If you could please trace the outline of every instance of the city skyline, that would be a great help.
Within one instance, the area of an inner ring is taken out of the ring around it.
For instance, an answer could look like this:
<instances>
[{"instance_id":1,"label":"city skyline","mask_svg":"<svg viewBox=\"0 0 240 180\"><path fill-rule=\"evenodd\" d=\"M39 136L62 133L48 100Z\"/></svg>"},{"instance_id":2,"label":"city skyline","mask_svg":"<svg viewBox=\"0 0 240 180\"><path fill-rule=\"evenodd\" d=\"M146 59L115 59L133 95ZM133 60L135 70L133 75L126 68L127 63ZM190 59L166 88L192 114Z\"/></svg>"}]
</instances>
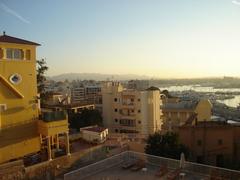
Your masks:
<instances>
[{"instance_id":1,"label":"city skyline","mask_svg":"<svg viewBox=\"0 0 240 180\"><path fill-rule=\"evenodd\" d=\"M239 21L240 15L240 1L223 0L201 1L195 1L185 0L180 2L175 0L169 1L91 1L71 1L71 3L64 1L39 1L33 2L26 0L19 2L14 0L10 1L2 0L0 3L0 14L2 21L0 27L0 31L6 31L7 35L13 36L35 41L43 45L38 50L37 59L46 58L49 68L48 76L66 73L91 73L114 74L129 74L146 75L151 77L166 78L184 78L230 76L240 77L238 69L240 56L238 52L240 39L240 25Z\"/></svg>"}]
</instances>

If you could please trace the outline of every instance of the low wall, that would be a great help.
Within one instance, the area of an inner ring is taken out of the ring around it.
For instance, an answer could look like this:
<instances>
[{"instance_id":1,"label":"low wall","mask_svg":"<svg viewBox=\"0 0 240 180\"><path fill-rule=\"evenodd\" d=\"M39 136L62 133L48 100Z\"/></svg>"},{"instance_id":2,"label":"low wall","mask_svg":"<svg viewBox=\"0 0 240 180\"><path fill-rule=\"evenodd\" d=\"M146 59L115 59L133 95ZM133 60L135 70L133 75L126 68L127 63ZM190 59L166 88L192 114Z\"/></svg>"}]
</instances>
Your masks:
<instances>
[{"instance_id":1,"label":"low wall","mask_svg":"<svg viewBox=\"0 0 240 180\"><path fill-rule=\"evenodd\" d=\"M19 179L24 179L25 172L24 171L24 165L22 160L18 160L18 161L11 162L0 165L0 180Z\"/></svg>"}]
</instances>

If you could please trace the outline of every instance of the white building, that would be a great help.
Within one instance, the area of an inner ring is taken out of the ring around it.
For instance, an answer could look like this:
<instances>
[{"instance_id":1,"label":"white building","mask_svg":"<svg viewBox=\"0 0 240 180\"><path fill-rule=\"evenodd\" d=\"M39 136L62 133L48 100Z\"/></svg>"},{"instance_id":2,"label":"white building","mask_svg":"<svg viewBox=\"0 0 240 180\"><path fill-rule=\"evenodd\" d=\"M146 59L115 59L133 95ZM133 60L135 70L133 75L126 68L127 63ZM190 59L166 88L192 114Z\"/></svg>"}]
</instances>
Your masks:
<instances>
[{"instance_id":1,"label":"white building","mask_svg":"<svg viewBox=\"0 0 240 180\"><path fill-rule=\"evenodd\" d=\"M103 84L102 89L102 98L103 120L104 126L108 128L111 132L122 133L136 133L147 136L148 135L161 130L162 120L162 113L160 109L162 102L160 98L160 89L152 87L147 89L143 91L133 90L124 90L122 84L115 82L108 82Z\"/></svg>"},{"instance_id":2,"label":"white building","mask_svg":"<svg viewBox=\"0 0 240 180\"><path fill-rule=\"evenodd\" d=\"M97 143L102 143L106 141L108 134L108 129L106 128L95 126L92 126L88 127L80 128L80 130L81 138L89 142L99 144Z\"/></svg>"}]
</instances>

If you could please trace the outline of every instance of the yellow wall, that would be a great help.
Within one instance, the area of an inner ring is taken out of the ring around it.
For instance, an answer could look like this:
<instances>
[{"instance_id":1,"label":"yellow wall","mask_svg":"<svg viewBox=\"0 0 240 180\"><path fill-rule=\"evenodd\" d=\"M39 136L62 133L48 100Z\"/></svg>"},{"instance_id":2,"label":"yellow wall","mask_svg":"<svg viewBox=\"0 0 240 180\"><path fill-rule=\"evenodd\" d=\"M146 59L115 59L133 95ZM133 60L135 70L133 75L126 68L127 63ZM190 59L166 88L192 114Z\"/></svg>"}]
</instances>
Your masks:
<instances>
[{"instance_id":1,"label":"yellow wall","mask_svg":"<svg viewBox=\"0 0 240 180\"><path fill-rule=\"evenodd\" d=\"M68 132L68 120L66 119L62 120L61 120L49 122L45 122L41 120L38 121L38 132L43 135L47 136L51 136L65 132Z\"/></svg>"},{"instance_id":2,"label":"yellow wall","mask_svg":"<svg viewBox=\"0 0 240 180\"><path fill-rule=\"evenodd\" d=\"M40 151L40 141L39 137L33 137L17 143L11 144L7 146L0 148L0 163L3 162L9 161L11 159L16 159L30 153L32 153Z\"/></svg>"},{"instance_id":3,"label":"yellow wall","mask_svg":"<svg viewBox=\"0 0 240 180\"><path fill-rule=\"evenodd\" d=\"M195 111L197 114L198 121L210 121L212 113L212 105L210 101L208 100L200 100L195 110Z\"/></svg>"},{"instance_id":4,"label":"yellow wall","mask_svg":"<svg viewBox=\"0 0 240 180\"><path fill-rule=\"evenodd\" d=\"M26 45L10 43L0 43L0 48L4 50L4 52L6 48L11 48L27 50L27 49L31 51L31 60L22 60L6 59L6 51L3 59L0 59L0 75L3 79L0 82L0 104L7 104L7 109L1 112L0 113L0 163L7 161L11 159L15 159L31 153L36 152L40 150L40 139L37 133L37 124L35 123L38 118L37 95L36 70L36 46L30 45ZM22 81L18 84L12 84L9 79L11 75L17 73L22 77ZM16 94L5 84L9 84L21 94L24 96L22 97L16 96ZM28 128L24 128L26 124Z\"/></svg>"},{"instance_id":5,"label":"yellow wall","mask_svg":"<svg viewBox=\"0 0 240 180\"><path fill-rule=\"evenodd\" d=\"M17 123L21 123L25 121L30 121L38 117L38 111L36 105L37 88L36 85L36 69L35 46L24 45L20 45L7 43L1 43L0 46L2 48L16 48L31 49L31 60L12 60L0 59L0 75L3 76L10 84L9 77L15 73L20 74L22 78L22 82L16 85L11 84L22 94L23 94L24 98L20 98L15 96L1 81L0 86L0 104L6 104L8 110L1 112L1 129L7 126L11 126Z\"/></svg>"}]
</instances>

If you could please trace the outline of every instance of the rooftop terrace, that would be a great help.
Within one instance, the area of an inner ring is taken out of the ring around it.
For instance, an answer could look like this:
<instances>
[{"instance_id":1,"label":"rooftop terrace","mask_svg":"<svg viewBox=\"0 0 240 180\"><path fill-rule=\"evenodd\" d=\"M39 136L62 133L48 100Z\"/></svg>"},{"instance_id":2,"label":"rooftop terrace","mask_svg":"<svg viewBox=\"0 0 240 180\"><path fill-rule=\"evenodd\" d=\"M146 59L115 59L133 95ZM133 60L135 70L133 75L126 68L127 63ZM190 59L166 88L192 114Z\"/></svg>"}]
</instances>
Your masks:
<instances>
[{"instance_id":1,"label":"rooftop terrace","mask_svg":"<svg viewBox=\"0 0 240 180\"><path fill-rule=\"evenodd\" d=\"M180 161L178 160L170 159L129 151L124 152L106 159L90 165L65 174L64 177L65 180L75 180L79 179L94 180L98 179L101 180L129 180L136 179L140 180L171 179L191 179L201 180L217 178L218 179L240 179L240 171L236 171L199 164L189 162L185 162L183 168L180 168Z\"/></svg>"}]
</instances>

